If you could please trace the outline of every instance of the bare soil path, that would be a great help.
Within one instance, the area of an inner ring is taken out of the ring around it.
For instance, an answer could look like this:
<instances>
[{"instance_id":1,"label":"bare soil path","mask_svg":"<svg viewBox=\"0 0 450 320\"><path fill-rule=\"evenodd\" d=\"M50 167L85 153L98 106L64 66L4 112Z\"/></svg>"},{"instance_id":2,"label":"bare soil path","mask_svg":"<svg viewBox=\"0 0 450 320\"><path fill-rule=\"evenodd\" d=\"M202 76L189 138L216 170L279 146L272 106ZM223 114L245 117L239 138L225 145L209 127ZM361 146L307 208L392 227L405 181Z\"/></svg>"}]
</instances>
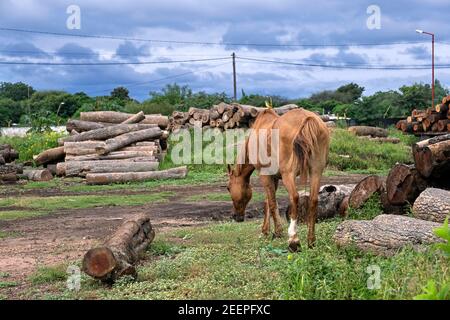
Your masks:
<instances>
[{"instance_id":1,"label":"bare soil path","mask_svg":"<svg viewBox=\"0 0 450 320\"><path fill-rule=\"evenodd\" d=\"M0 221L0 231L6 234L14 234L0 240L0 272L9 274L9 279L21 281L25 279L40 266L55 265L80 259L86 251L112 232L129 216L142 212L149 212L153 217L152 222L158 234L174 228L197 225L230 219L231 205L230 201L188 201L187 197L198 194L219 193L226 193L226 182L214 184L198 186L175 186L154 188L150 192L172 191L176 193L168 202L160 203L151 203L141 206L122 206L100 207L72 210L62 210L56 214L9 221ZM353 174L328 177L323 178L322 184L349 184L358 182L365 175L357 175ZM77 193L58 193L53 190L41 189L19 194L14 196L38 196L42 197L73 194ZM251 202L247 211L247 218L262 217L262 202ZM113 191L98 191L90 193L83 192L79 194L136 194L150 191L132 190L128 191L120 190ZM280 212L284 213L284 209L287 204L287 197L279 197ZM256 179L254 180L255 191L263 192Z\"/></svg>"}]
</instances>

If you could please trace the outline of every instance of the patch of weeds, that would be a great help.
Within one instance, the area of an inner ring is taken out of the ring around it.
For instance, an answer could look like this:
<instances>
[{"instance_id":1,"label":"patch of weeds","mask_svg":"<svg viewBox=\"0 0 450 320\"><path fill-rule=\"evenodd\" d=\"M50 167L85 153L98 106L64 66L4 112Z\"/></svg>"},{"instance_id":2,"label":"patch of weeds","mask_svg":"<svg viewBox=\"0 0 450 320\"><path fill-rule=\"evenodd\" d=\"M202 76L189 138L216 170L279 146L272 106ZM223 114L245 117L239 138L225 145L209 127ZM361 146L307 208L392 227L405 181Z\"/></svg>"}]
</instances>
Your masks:
<instances>
[{"instance_id":1,"label":"patch of weeds","mask_svg":"<svg viewBox=\"0 0 450 320\"><path fill-rule=\"evenodd\" d=\"M0 281L0 289L5 288L15 287L16 286L20 284L18 282L10 281Z\"/></svg>"},{"instance_id":2,"label":"patch of weeds","mask_svg":"<svg viewBox=\"0 0 450 320\"><path fill-rule=\"evenodd\" d=\"M180 253L182 250L182 248L178 246L162 240L158 240L152 242L148 251L151 255L156 256L171 256Z\"/></svg>"},{"instance_id":3,"label":"patch of weeds","mask_svg":"<svg viewBox=\"0 0 450 320\"><path fill-rule=\"evenodd\" d=\"M29 280L34 284L44 284L57 282L66 280L68 275L65 266L57 266L53 267L42 267L38 268L38 270L29 277Z\"/></svg>"},{"instance_id":4,"label":"patch of weeds","mask_svg":"<svg viewBox=\"0 0 450 320\"><path fill-rule=\"evenodd\" d=\"M22 234L20 232L14 231L0 231L0 239L9 238L20 237Z\"/></svg>"},{"instance_id":5,"label":"patch of weeds","mask_svg":"<svg viewBox=\"0 0 450 320\"><path fill-rule=\"evenodd\" d=\"M348 218L351 219L360 219L370 220L379 215L383 213L383 209L381 203L379 194L375 193L377 194L372 195L363 205L363 206L357 209L351 208L351 206L348 210Z\"/></svg>"}]
</instances>

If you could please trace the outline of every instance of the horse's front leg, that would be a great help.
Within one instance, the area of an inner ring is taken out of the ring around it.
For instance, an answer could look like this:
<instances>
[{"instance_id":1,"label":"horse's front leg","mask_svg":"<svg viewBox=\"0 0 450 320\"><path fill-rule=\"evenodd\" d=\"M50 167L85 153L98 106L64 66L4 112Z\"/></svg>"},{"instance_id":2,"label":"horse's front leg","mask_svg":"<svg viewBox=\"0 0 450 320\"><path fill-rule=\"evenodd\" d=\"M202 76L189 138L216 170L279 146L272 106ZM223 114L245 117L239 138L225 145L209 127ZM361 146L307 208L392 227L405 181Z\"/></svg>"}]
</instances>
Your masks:
<instances>
[{"instance_id":1,"label":"horse's front leg","mask_svg":"<svg viewBox=\"0 0 450 320\"><path fill-rule=\"evenodd\" d=\"M275 228L274 233L274 237L281 237L283 230L281 220L279 213L278 206L276 199L276 192L278 185L278 179L273 177L274 176L261 175L260 178L262 184L265 190L266 195L265 208L265 218L264 222L266 222L266 218L269 222L270 220L270 216L272 216L274 223Z\"/></svg>"},{"instance_id":2,"label":"horse's front leg","mask_svg":"<svg viewBox=\"0 0 450 320\"><path fill-rule=\"evenodd\" d=\"M282 176L283 183L288 192L290 204L289 211L290 225L289 223L288 234L289 238L288 242L290 251L295 252L299 250L300 246L300 242L297 233L298 209L298 203L299 197L296 186L295 181L295 176L292 174L287 174Z\"/></svg>"}]
</instances>

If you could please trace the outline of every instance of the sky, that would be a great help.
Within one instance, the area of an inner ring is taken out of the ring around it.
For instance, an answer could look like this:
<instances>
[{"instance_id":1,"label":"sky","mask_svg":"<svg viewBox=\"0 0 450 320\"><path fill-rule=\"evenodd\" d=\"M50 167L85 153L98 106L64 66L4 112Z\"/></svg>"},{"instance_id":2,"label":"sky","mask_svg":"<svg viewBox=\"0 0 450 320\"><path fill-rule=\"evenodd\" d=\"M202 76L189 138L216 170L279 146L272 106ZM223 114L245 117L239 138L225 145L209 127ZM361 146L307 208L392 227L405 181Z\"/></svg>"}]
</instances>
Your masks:
<instances>
[{"instance_id":1,"label":"sky","mask_svg":"<svg viewBox=\"0 0 450 320\"><path fill-rule=\"evenodd\" d=\"M90 95L108 95L116 86L127 86L132 97L141 101L149 97L149 92L159 90L170 82L190 86L194 91L223 92L232 95L233 90L231 53L236 53L237 89L239 96L241 92L290 97L305 97L322 90L332 90L346 83L355 82L365 87L364 94L369 95L381 90L396 90L401 86L418 82L431 83L431 36L415 33L416 28L436 33L436 56L436 77L447 88L450 84L450 21L443 13L450 12L449 0L372 1L301 1L279 0L275 1L237 0L220 1L212 0L154 0L150 1L88 0L53 1L47 0L0 0L0 82L25 82L40 90L64 90L72 93L83 91ZM360 69L364 67L407 66L424 66L424 69L400 70ZM13 31L4 29L15 29L63 34L59 35ZM245 58L286 62L291 64L270 63L266 61L245 60ZM1 62L30 63L35 64L1 64ZM79 16L72 10L74 4L79 10ZM99 37L78 37L77 35L103 36Z\"/></svg>"}]
</instances>

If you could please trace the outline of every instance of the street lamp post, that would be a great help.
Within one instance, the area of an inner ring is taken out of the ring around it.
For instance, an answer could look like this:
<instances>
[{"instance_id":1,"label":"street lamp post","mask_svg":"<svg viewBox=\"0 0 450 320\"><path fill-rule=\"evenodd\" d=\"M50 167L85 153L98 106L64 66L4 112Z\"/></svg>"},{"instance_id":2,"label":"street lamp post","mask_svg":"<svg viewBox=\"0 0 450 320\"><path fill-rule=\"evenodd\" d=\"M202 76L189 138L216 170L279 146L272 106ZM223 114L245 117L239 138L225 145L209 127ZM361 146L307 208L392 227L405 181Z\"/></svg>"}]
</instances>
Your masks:
<instances>
[{"instance_id":1,"label":"street lamp post","mask_svg":"<svg viewBox=\"0 0 450 320\"><path fill-rule=\"evenodd\" d=\"M435 89L434 70L434 49L435 37L434 33L423 31L424 30L417 29L416 31L417 33L430 35L432 38L432 110L434 107L435 93Z\"/></svg>"}]
</instances>

